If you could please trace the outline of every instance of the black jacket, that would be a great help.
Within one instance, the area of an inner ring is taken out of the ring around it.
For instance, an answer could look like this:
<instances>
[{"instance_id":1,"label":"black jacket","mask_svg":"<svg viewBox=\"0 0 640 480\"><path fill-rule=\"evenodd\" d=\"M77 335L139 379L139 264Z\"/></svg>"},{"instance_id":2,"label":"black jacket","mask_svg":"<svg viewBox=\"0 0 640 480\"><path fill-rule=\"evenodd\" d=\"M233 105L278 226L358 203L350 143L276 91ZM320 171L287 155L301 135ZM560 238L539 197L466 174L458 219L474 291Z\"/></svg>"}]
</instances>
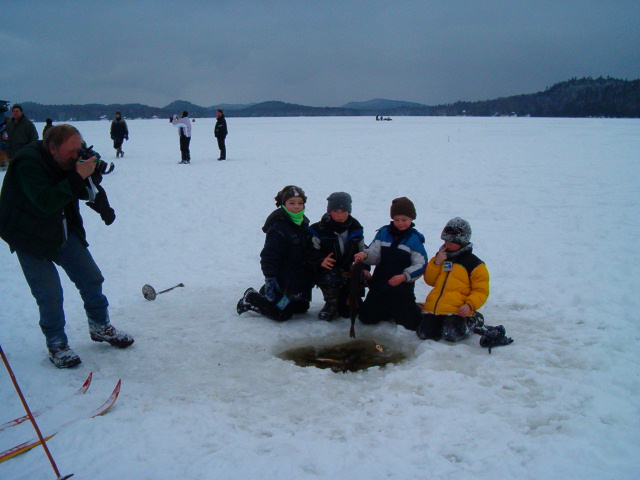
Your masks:
<instances>
[{"instance_id":1,"label":"black jacket","mask_svg":"<svg viewBox=\"0 0 640 480\"><path fill-rule=\"evenodd\" d=\"M217 139L218 138L222 137L223 138L227 136L228 132L227 126L226 119L224 115L221 115L221 116L217 118L216 124L214 130L214 135Z\"/></svg>"},{"instance_id":2,"label":"black jacket","mask_svg":"<svg viewBox=\"0 0 640 480\"><path fill-rule=\"evenodd\" d=\"M44 146L42 141L35 141L24 147L10 163L4 179L0 196L0 237L8 243L12 252L19 249L39 258L45 258L56 261L69 232L74 231L85 245L88 245L79 206L79 199L89 199L85 181L76 171L65 171L58 165Z\"/></svg>"},{"instance_id":3,"label":"black jacket","mask_svg":"<svg viewBox=\"0 0 640 480\"><path fill-rule=\"evenodd\" d=\"M310 266L306 258L306 248L308 241L308 232L309 220L304 216L303 224L299 226L294 223L288 213L282 208L278 208L269 215L262 230L266 233L265 243L260 255L262 272L266 278L276 278L283 294L292 299L298 299L311 300L312 274Z\"/></svg>"},{"instance_id":4,"label":"black jacket","mask_svg":"<svg viewBox=\"0 0 640 480\"><path fill-rule=\"evenodd\" d=\"M112 139L117 139L121 140L128 137L128 128L127 124L125 120L121 119L122 120L113 120L111 124L110 134Z\"/></svg>"},{"instance_id":5,"label":"black jacket","mask_svg":"<svg viewBox=\"0 0 640 480\"><path fill-rule=\"evenodd\" d=\"M312 224L309 229L311 236L309 259L318 273L325 270L320 266L324 259L331 253L336 261L332 272L338 275L348 271L354 260L354 255L364 249L364 244L363 227L357 219L351 216L347 220L343 225L336 224L327 212L319 222ZM338 229L343 228L347 231L347 239L344 246L344 253L341 253L339 236L336 232L336 226Z\"/></svg>"}]
</instances>

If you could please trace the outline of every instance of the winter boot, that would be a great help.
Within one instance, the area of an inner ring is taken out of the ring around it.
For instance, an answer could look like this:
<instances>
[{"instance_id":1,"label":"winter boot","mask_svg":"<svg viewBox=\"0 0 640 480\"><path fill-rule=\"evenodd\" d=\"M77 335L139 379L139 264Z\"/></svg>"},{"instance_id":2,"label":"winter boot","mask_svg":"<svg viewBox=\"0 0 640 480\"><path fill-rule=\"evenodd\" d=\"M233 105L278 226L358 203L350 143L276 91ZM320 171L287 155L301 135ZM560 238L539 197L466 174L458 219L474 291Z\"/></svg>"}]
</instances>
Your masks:
<instances>
[{"instance_id":1,"label":"winter boot","mask_svg":"<svg viewBox=\"0 0 640 480\"><path fill-rule=\"evenodd\" d=\"M90 336L93 341L98 342L106 342L113 346L120 348L126 348L130 346L134 343L134 339L128 334L118 330L110 324L106 325L96 326L90 326Z\"/></svg>"},{"instance_id":2,"label":"winter boot","mask_svg":"<svg viewBox=\"0 0 640 480\"><path fill-rule=\"evenodd\" d=\"M77 354L67 345L65 345L49 350L49 360L58 368L69 368L74 367L80 364L81 360Z\"/></svg>"},{"instance_id":3,"label":"winter boot","mask_svg":"<svg viewBox=\"0 0 640 480\"><path fill-rule=\"evenodd\" d=\"M252 293L257 293L255 289L249 287L244 293L242 298L238 301L236 309L238 314L240 315L245 312L253 310L252 306L247 300L247 296Z\"/></svg>"},{"instance_id":4,"label":"winter boot","mask_svg":"<svg viewBox=\"0 0 640 480\"><path fill-rule=\"evenodd\" d=\"M322 289L325 304L318 314L318 318L321 320L329 321L333 320L338 317L338 298L339 292L335 290Z\"/></svg>"}]
</instances>

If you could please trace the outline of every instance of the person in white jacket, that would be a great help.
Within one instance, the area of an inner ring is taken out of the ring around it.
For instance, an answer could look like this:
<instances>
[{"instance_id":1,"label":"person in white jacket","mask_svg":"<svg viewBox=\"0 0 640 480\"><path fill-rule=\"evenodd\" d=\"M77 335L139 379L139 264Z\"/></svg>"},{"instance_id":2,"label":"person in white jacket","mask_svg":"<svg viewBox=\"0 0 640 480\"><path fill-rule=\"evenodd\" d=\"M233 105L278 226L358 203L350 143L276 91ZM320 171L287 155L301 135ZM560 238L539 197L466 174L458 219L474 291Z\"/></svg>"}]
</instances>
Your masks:
<instances>
[{"instance_id":1,"label":"person in white jacket","mask_svg":"<svg viewBox=\"0 0 640 480\"><path fill-rule=\"evenodd\" d=\"M179 129L181 158L181 164L190 164L190 149L189 149L191 137L191 122L188 116L188 112L183 110L181 119L176 114L170 119L171 123Z\"/></svg>"}]
</instances>

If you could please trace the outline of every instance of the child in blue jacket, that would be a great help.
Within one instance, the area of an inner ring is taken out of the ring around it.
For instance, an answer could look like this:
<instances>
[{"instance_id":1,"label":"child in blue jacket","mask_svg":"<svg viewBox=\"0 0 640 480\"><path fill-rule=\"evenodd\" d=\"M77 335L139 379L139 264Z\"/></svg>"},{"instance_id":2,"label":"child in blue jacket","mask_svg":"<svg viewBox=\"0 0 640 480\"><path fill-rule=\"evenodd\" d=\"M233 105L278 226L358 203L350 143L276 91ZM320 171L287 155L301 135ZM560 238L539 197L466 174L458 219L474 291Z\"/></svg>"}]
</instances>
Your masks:
<instances>
[{"instance_id":1,"label":"child in blue jacket","mask_svg":"<svg viewBox=\"0 0 640 480\"><path fill-rule=\"evenodd\" d=\"M362 323L371 324L392 320L410 330L415 331L421 320L421 312L417 305L414 291L415 281L423 275L428 258L424 245L424 236L414 228L416 212L413 202L404 196L393 200L390 210L391 223L379 229L372 243L368 248L354 256L354 260L376 266L369 282L369 291L360 311L359 318Z\"/></svg>"}]
</instances>

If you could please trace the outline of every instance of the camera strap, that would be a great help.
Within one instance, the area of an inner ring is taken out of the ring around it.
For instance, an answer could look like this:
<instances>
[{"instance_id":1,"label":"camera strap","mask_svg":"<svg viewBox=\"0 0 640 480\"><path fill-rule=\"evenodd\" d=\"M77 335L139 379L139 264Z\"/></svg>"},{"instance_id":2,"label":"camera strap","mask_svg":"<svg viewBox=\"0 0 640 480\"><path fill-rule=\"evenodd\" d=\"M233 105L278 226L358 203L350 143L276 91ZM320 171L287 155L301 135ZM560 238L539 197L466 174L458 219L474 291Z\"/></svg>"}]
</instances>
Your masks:
<instances>
[{"instance_id":1,"label":"camera strap","mask_svg":"<svg viewBox=\"0 0 640 480\"><path fill-rule=\"evenodd\" d=\"M88 192L89 198L88 202L94 202L96 196L99 192L91 177L88 177L88 181L89 185L86 187Z\"/></svg>"}]
</instances>

